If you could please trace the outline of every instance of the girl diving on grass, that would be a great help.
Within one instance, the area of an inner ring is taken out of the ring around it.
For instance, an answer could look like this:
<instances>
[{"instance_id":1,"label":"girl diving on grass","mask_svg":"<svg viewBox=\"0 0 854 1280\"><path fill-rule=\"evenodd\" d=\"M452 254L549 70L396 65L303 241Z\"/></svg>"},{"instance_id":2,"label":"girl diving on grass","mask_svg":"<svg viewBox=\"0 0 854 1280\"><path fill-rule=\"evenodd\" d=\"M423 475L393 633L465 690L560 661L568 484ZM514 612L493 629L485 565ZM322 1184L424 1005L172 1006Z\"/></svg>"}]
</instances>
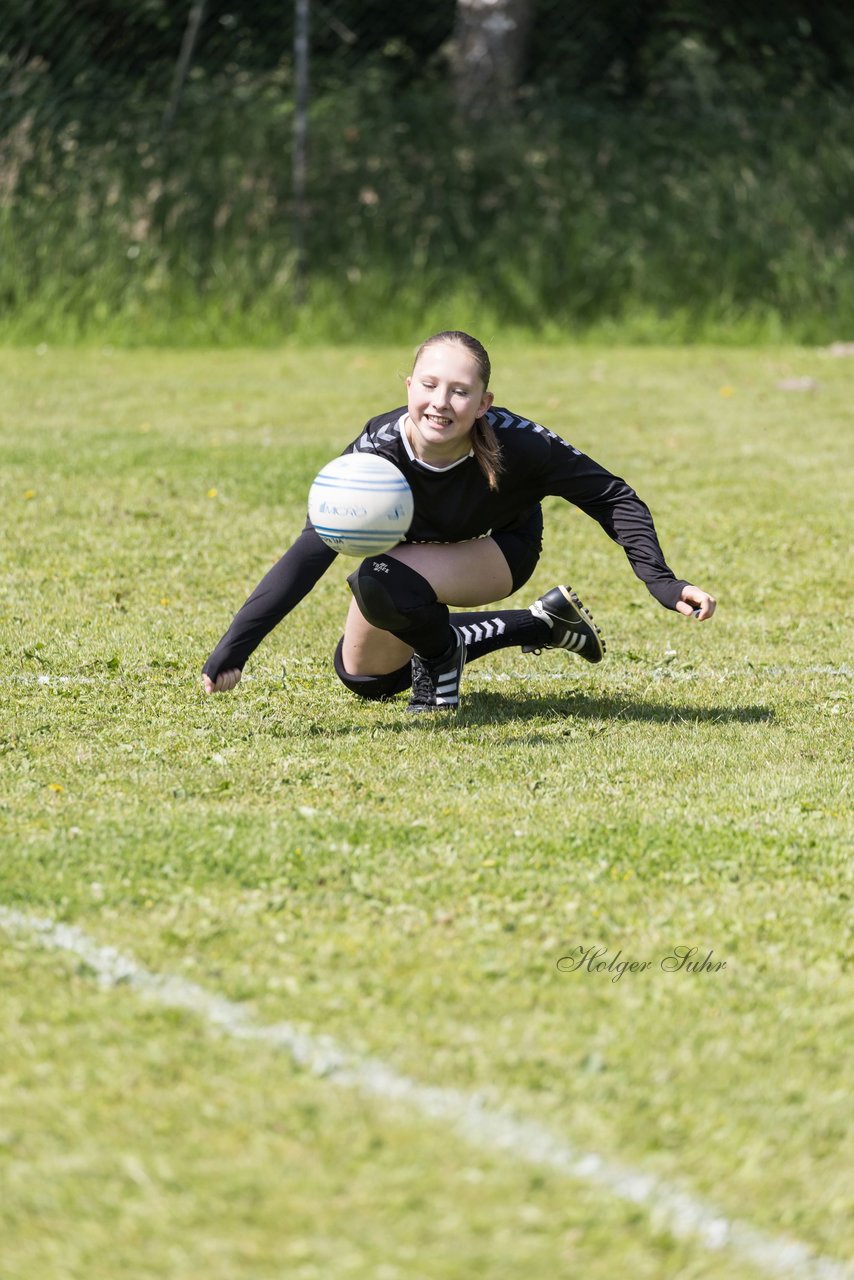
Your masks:
<instances>
[{"instance_id":1,"label":"girl diving on grass","mask_svg":"<svg viewBox=\"0 0 854 1280\"><path fill-rule=\"evenodd\" d=\"M458 706L464 665L505 647L520 647L524 653L559 647L591 663L601 662L606 648L591 615L569 586L554 586L526 609L482 609L521 589L535 571L542 545L542 500L550 495L562 497L590 516L624 549L634 572L662 606L703 622L713 616L717 602L708 592L674 575L664 558L649 510L628 484L546 428L511 410L494 406L489 356L481 343L466 333L451 331L430 336L418 349L407 385L407 404L373 417L344 453L371 451L393 462L411 486L416 508L406 540L383 554L368 556L348 578L353 599L333 661L338 678L356 695L381 700L409 691L409 712L451 711ZM203 667L203 687L208 694L233 689L256 646L312 589L337 557L308 521L298 538L251 594Z\"/></svg>"}]
</instances>

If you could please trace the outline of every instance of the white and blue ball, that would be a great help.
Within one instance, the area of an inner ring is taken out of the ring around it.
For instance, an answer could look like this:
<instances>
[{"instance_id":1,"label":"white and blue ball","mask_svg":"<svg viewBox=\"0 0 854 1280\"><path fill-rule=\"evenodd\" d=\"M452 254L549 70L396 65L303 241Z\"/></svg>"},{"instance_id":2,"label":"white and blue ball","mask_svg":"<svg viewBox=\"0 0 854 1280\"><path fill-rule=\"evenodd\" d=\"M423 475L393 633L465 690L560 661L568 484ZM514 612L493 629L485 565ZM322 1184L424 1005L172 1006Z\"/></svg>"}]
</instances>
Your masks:
<instances>
[{"instance_id":1,"label":"white and blue ball","mask_svg":"<svg viewBox=\"0 0 854 1280\"><path fill-rule=\"evenodd\" d=\"M354 452L336 458L323 467L309 489L308 514L318 534L327 546L339 553L360 558L388 550L400 543L410 528L414 512L414 500L409 483L393 463L377 454Z\"/></svg>"}]
</instances>

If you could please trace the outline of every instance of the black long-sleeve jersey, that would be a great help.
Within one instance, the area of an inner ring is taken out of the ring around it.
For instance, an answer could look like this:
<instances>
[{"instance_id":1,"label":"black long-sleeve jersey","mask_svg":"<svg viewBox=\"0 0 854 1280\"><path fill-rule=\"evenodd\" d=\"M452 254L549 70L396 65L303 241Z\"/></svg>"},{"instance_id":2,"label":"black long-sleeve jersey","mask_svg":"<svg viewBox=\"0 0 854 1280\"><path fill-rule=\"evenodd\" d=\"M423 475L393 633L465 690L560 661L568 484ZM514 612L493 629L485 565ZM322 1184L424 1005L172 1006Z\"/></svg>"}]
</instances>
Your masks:
<instances>
[{"instance_id":1,"label":"black long-sleeve jersey","mask_svg":"<svg viewBox=\"0 0 854 1280\"><path fill-rule=\"evenodd\" d=\"M344 452L374 452L392 461L405 476L413 491L415 511L406 542L455 543L523 527L545 496L561 496L598 521L607 534L624 549L635 573L663 606L674 609L686 580L677 580L664 559L649 510L628 484L549 430L504 408L491 407L486 416L500 442L504 465L497 491L492 490L472 453L447 467L434 467L415 458L403 427L407 409L400 407L371 419ZM302 533L252 593L202 669L213 680L222 671L243 666L260 641L308 594L338 555L322 542L308 518Z\"/></svg>"}]
</instances>

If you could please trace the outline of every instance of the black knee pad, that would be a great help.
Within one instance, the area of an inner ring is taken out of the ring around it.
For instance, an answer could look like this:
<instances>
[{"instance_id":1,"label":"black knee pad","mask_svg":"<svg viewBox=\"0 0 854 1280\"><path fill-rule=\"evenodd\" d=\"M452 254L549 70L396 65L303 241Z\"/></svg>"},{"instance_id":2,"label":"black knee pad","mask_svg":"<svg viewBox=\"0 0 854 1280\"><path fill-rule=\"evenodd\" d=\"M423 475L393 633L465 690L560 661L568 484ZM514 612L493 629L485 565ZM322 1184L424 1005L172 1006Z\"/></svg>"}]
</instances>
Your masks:
<instances>
[{"instance_id":1,"label":"black knee pad","mask_svg":"<svg viewBox=\"0 0 854 1280\"><path fill-rule=\"evenodd\" d=\"M360 610L368 622L375 627L398 634L433 623L436 610L443 611L446 607L438 604L436 594L429 582L419 573L397 559L381 554L364 560L347 579Z\"/></svg>"},{"instance_id":2,"label":"black knee pad","mask_svg":"<svg viewBox=\"0 0 854 1280\"><path fill-rule=\"evenodd\" d=\"M411 664L408 662L393 672L376 676L355 676L346 671L342 658L343 636L339 641L334 654L334 668L341 682L354 693L363 698L373 700L385 700L411 688Z\"/></svg>"}]
</instances>

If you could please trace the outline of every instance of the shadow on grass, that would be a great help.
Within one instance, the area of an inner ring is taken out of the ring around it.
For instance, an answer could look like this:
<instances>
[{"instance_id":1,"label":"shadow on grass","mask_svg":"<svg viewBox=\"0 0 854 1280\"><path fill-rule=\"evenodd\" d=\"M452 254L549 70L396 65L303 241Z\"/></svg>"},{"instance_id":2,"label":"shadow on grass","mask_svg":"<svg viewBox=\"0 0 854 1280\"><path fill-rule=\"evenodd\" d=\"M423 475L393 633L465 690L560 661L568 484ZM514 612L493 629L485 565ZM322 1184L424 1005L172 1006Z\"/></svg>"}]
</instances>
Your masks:
<instances>
[{"instance_id":1,"label":"shadow on grass","mask_svg":"<svg viewBox=\"0 0 854 1280\"><path fill-rule=\"evenodd\" d=\"M746 723L768 722L773 719L773 710L762 705L695 707L658 700L648 701L604 694L593 696L577 692L561 697L534 694L524 697L507 697L487 690L469 693L459 715L468 722L522 720L554 716L582 719L640 721L666 724L683 723L735 722Z\"/></svg>"},{"instance_id":2,"label":"shadow on grass","mask_svg":"<svg viewBox=\"0 0 854 1280\"><path fill-rule=\"evenodd\" d=\"M665 725L687 725L725 723L768 723L774 719L773 709L761 705L711 706L694 707L660 700L648 701L605 694L591 696L580 692L568 693L561 697L533 694L517 698L490 691L471 691L465 693L458 713L427 713L415 716L405 713L406 701L404 694L383 704L373 704L373 710L379 712L382 706L402 713L400 720L389 722L378 718L355 725L351 719L339 724L327 717L320 723L304 722L300 731L306 735L325 737L366 733L394 734L420 727L445 729L453 727L468 728L479 725L522 723L526 721L566 721L568 729L572 722L598 722L599 732L605 732L623 722L642 722ZM365 712L372 710L372 704L368 701L362 705ZM532 741L532 735L526 735L526 741Z\"/></svg>"}]
</instances>

